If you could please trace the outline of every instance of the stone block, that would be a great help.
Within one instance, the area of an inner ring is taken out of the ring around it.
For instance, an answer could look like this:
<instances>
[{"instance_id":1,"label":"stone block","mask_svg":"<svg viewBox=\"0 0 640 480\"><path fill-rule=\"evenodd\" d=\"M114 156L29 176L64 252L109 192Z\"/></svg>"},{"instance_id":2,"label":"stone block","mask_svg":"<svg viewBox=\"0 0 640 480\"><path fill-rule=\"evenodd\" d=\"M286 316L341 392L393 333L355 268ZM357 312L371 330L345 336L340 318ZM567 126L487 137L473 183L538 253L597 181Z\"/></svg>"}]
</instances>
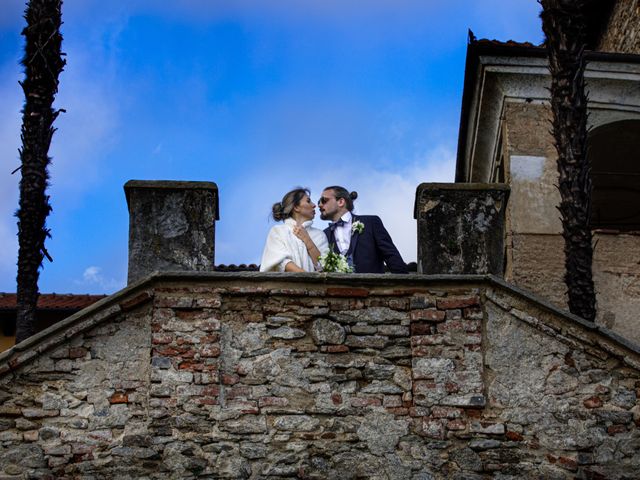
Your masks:
<instances>
[{"instance_id":1,"label":"stone block","mask_svg":"<svg viewBox=\"0 0 640 480\"><path fill-rule=\"evenodd\" d=\"M130 217L129 228L129 260L128 283L132 283L156 271L209 271L213 270L215 245L215 221L219 219L218 208L218 192L216 184L211 182L141 181L131 180L124 185Z\"/></svg>"},{"instance_id":2,"label":"stone block","mask_svg":"<svg viewBox=\"0 0 640 480\"><path fill-rule=\"evenodd\" d=\"M362 336L348 335L346 338L346 345L353 348L372 348L379 349L384 348L387 342L387 338L379 336Z\"/></svg>"},{"instance_id":3,"label":"stone block","mask_svg":"<svg viewBox=\"0 0 640 480\"><path fill-rule=\"evenodd\" d=\"M421 295L417 295L412 296L410 300L410 307L413 311L413 309L423 309L428 308L435 307L435 302L433 298L429 296Z\"/></svg>"},{"instance_id":4,"label":"stone block","mask_svg":"<svg viewBox=\"0 0 640 480\"><path fill-rule=\"evenodd\" d=\"M33 430L29 431L25 431L23 434L24 441L30 442L34 442L38 440L39 436L39 434L38 430Z\"/></svg>"},{"instance_id":5,"label":"stone block","mask_svg":"<svg viewBox=\"0 0 640 480\"><path fill-rule=\"evenodd\" d=\"M475 421L471 423L471 432L476 433L490 434L497 435L501 435L505 433L505 428L504 424L483 422Z\"/></svg>"},{"instance_id":6,"label":"stone block","mask_svg":"<svg viewBox=\"0 0 640 480\"><path fill-rule=\"evenodd\" d=\"M307 432L316 430L320 423L320 419L305 415L287 415L285 416L280 416L275 418L273 424L275 428L279 430L292 431Z\"/></svg>"},{"instance_id":7,"label":"stone block","mask_svg":"<svg viewBox=\"0 0 640 480\"><path fill-rule=\"evenodd\" d=\"M422 434L427 437L437 439L445 439L445 424L442 420L425 418L424 417L422 425Z\"/></svg>"},{"instance_id":8,"label":"stone block","mask_svg":"<svg viewBox=\"0 0 640 480\"><path fill-rule=\"evenodd\" d=\"M468 394L470 395L454 396L448 396L442 399L441 405L446 406L458 407L467 408L481 408L485 407L486 403L486 399L483 395L477 394Z\"/></svg>"},{"instance_id":9,"label":"stone block","mask_svg":"<svg viewBox=\"0 0 640 480\"><path fill-rule=\"evenodd\" d=\"M374 380L370 384L366 386L361 389L361 393L372 394L401 394L404 392L402 388L391 382L386 381Z\"/></svg>"},{"instance_id":10,"label":"stone block","mask_svg":"<svg viewBox=\"0 0 640 480\"><path fill-rule=\"evenodd\" d=\"M393 452L400 439L408 433L408 425L406 420L402 419L396 419L394 415L376 412L372 414L366 415L357 430L357 435L361 442L366 443L369 450L375 455L384 455L387 453Z\"/></svg>"},{"instance_id":11,"label":"stone block","mask_svg":"<svg viewBox=\"0 0 640 480\"><path fill-rule=\"evenodd\" d=\"M411 311L411 320L414 321L423 320L427 321L440 322L445 320L446 313L443 311L437 310L433 308L426 309L416 310Z\"/></svg>"},{"instance_id":12,"label":"stone block","mask_svg":"<svg viewBox=\"0 0 640 480\"><path fill-rule=\"evenodd\" d=\"M380 335L392 337L406 337L410 335L409 327L400 325L380 325L377 329L377 331Z\"/></svg>"},{"instance_id":13,"label":"stone block","mask_svg":"<svg viewBox=\"0 0 640 480\"><path fill-rule=\"evenodd\" d=\"M469 448L476 451L494 449L500 447L502 443L498 440L478 438L479 439L472 439L469 443Z\"/></svg>"},{"instance_id":14,"label":"stone block","mask_svg":"<svg viewBox=\"0 0 640 480\"><path fill-rule=\"evenodd\" d=\"M414 211L414 217L418 223L418 251L417 255L418 273L433 274L492 274L502 276L504 265L505 214L509 188L503 184L423 183L417 187Z\"/></svg>"},{"instance_id":15,"label":"stone block","mask_svg":"<svg viewBox=\"0 0 640 480\"><path fill-rule=\"evenodd\" d=\"M22 415L26 418L36 418L55 417L59 415L59 410L48 410L33 408L23 408L22 411Z\"/></svg>"},{"instance_id":16,"label":"stone block","mask_svg":"<svg viewBox=\"0 0 640 480\"><path fill-rule=\"evenodd\" d=\"M454 363L451 359L441 358L419 358L413 360L413 379L435 378L440 377L443 375L448 376L449 373L454 371L455 367Z\"/></svg>"},{"instance_id":17,"label":"stone block","mask_svg":"<svg viewBox=\"0 0 640 480\"><path fill-rule=\"evenodd\" d=\"M263 433L267 431L267 427L265 418L261 416L249 415L244 415L236 420L228 420L220 424L220 429L237 434L242 434Z\"/></svg>"},{"instance_id":18,"label":"stone block","mask_svg":"<svg viewBox=\"0 0 640 480\"><path fill-rule=\"evenodd\" d=\"M267 333L272 337L282 339L293 339L302 338L307 334L302 330L298 329L287 326L283 326L276 329L270 330L269 329Z\"/></svg>"},{"instance_id":19,"label":"stone block","mask_svg":"<svg viewBox=\"0 0 640 480\"><path fill-rule=\"evenodd\" d=\"M350 327L350 332L356 335L371 335L375 334L378 330L378 328L374 326L363 324L357 324Z\"/></svg>"}]
</instances>

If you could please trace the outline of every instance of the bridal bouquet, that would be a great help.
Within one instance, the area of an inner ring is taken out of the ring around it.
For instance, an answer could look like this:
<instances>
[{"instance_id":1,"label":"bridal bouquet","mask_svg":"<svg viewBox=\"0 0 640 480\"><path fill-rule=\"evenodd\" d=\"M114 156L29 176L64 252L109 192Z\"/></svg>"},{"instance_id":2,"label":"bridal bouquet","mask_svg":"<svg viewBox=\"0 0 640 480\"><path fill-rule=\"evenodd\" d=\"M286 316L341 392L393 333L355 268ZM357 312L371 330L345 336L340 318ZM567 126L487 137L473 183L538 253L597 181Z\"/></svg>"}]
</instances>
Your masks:
<instances>
[{"instance_id":1,"label":"bridal bouquet","mask_svg":"<svg viewBox=\"0 0 640 480\"><path fill-rule=\"evenodd\" d=\"M344 255L336 253L330 250L328 252L320 256L318 260L321 266L323 271L329 273L335 272L342 273L353 273L353 267L349 265L347 259Z\"/></svg>"}]
</instances>

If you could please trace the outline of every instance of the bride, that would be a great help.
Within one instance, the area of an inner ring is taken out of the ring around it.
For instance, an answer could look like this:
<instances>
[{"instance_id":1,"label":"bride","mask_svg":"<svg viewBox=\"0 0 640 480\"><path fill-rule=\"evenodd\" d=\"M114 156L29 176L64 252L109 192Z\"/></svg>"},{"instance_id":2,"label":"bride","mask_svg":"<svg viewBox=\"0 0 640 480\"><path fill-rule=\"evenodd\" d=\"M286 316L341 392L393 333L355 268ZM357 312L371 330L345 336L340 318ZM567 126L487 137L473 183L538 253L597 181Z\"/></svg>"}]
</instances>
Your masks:
<instances>
[{"instance_id":1,"label":"bride","mask_svg":"<svg viewBox=\"0 0 640 480\"><path fill-rule=\"evenodd\" d=\"M315 215L315 204L311 201L309 189L297 188L285 194L281 202L275 203L272 208L272 216L277 221L284 221L283 224L273 226L268 234L262 257L260 268L261 272L273 271L278 272L311 272L319 270L318 258L329 250L328 242L326 236L322 230L312 227L312 221Z\"/></svg>"}]
</instances>

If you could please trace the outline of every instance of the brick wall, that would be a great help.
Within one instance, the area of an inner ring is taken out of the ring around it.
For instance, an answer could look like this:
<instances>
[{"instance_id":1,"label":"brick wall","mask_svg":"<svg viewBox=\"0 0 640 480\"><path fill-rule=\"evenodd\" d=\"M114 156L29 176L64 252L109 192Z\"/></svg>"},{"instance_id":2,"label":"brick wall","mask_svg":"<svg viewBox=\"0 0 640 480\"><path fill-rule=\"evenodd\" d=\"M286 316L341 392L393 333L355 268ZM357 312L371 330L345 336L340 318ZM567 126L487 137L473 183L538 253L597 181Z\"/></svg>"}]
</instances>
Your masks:
<instances>
[{"instance_id":1,"label":"brick wall","mask_svg":"<svg viewBox=\"0 0 640 480\"><path fill-rule=\"evenodd\" d=\"M492 279L458 277L445 281L422 276L308 276L211 274L199 277L157 281L120 293L15 350L0 356L0 475L36 478L466 478L629 478L640 466L639 352Z\"/></svg>"}]
</instances>

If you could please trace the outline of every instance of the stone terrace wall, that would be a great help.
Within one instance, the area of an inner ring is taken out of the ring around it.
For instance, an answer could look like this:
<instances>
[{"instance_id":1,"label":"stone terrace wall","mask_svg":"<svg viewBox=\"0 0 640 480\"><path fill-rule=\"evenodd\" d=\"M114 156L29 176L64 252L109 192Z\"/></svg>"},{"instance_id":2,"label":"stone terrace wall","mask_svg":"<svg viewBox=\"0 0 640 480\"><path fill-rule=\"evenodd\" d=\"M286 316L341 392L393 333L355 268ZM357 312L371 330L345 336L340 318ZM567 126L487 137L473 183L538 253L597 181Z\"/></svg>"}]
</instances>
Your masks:
<instances>
[{"instance_id":1,"label":"stone terrace wall","mask_svg":"<svg viewBox=\"0 0 640 480\"><path fill-rule=\"evenodd\" d=\"M26 348L0 356L0 475L9 478L381 478L424 480L434 478L632 478L640 468L640 356L636 350L530 299L496 280L473 278L432 279L424 276L301 276L210 274L193 277L161 277L106 300L27 344Z\"/></svg>"}]
</instances>

